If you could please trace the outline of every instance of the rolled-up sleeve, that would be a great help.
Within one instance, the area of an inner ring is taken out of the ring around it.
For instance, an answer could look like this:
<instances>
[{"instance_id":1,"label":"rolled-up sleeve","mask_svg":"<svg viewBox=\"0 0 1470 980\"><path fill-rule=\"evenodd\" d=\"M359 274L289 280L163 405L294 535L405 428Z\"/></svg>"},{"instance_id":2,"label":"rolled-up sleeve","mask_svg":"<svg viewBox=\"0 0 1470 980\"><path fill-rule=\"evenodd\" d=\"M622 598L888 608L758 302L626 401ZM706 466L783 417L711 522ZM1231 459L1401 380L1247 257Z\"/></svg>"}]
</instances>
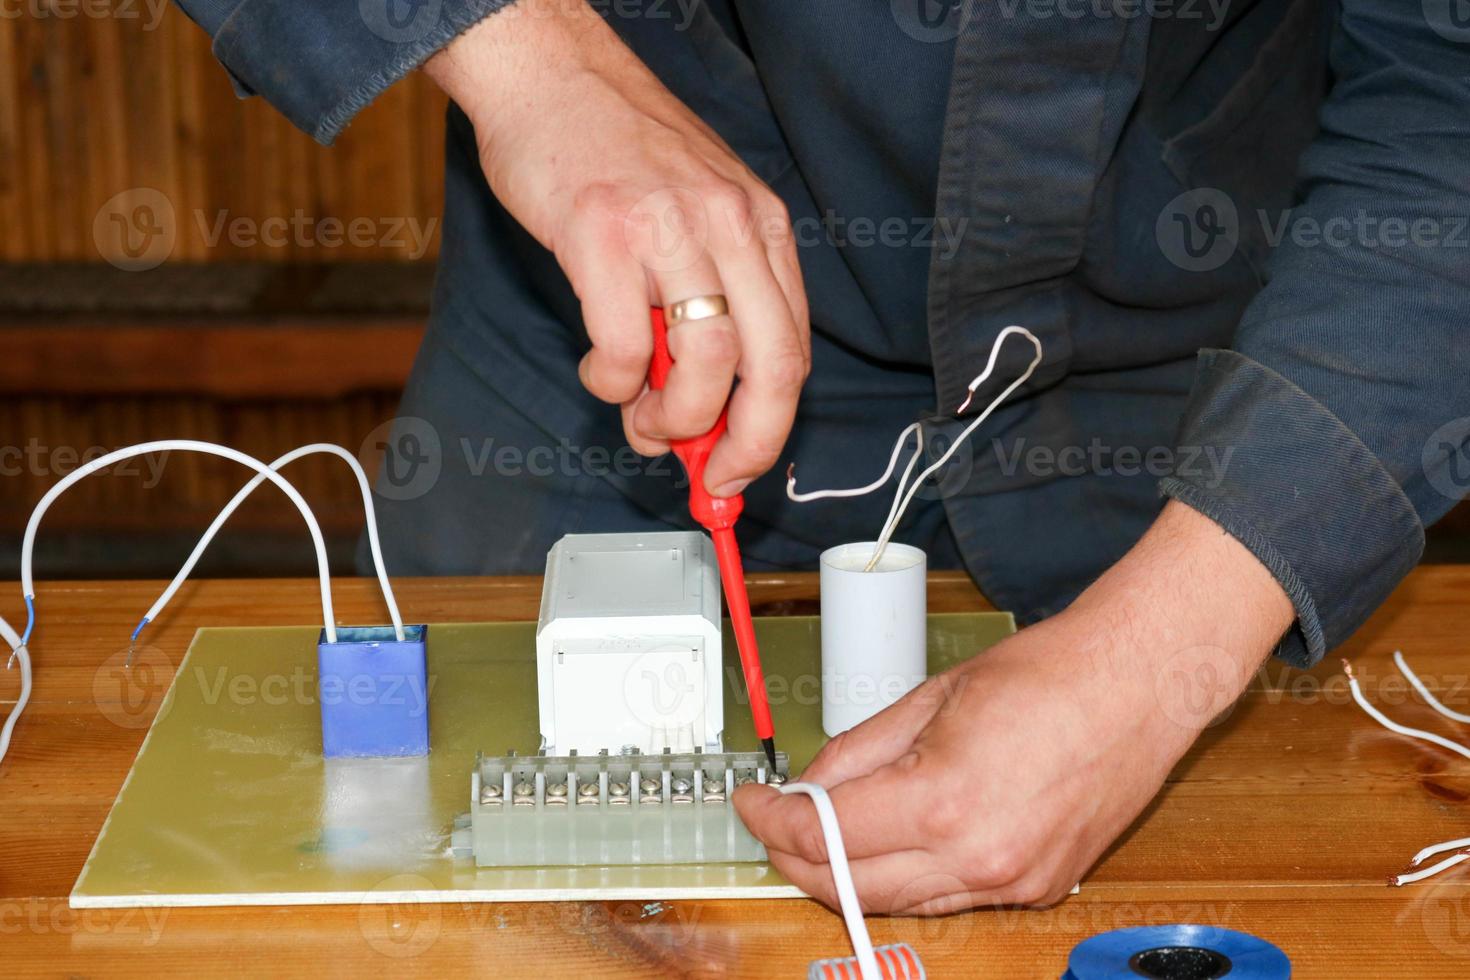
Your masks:
<instances>
[{"instance_id":1,"label":"rolled-up sleeve","mask_svg":"<svg viewBox=\"0 0 1470 980\"><path fill-rule=\"evenodd\" d=\"M353 116L393 83L417 67L462 32L514 0L176 0L182 10L212 36L214 56L225 66L241 96L260 95L320 143L330 144Z\"/></svg>"},{"instance_id":2,"label":"rolled-up sleeve","mask_svg":"<svg viewBox=\"0 0 1470 980\"><path fill-rule=\"evenodd\" d=\"M1240 540L1273 572L1295 604L1298 621L1277 652L1296 665L1309 666L1358 628L1422 556L1425 528L1466 493L1470 407L1470 27L1450 19L1451 4L1345 0L1331 51L1335 83L1323 110L1320 134L1303 158L1298 201L1271 256L1268 283L1244 315L1230 350L1204 350L1179 438L1181 449L1213 451L1228 462L1217 479L1179 471L1161 481L1161 491L1207 514Z\"/></svg>"}]
</instances>

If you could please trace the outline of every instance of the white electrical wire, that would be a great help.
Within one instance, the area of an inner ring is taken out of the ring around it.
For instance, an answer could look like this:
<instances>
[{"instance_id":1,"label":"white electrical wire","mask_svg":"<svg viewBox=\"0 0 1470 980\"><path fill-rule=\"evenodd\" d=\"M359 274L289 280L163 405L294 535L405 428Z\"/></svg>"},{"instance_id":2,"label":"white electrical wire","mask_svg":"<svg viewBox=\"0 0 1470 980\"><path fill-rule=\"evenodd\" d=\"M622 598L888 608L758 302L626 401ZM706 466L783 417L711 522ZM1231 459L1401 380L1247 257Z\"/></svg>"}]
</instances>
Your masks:
<instances>
[{"instance_id":1,"label":"white electrical wire","mask_svg":"<svg viewBox=\"0 0 1470 980\"><path fill-rule=\"evenodd\" d=\"M1352 696L1361 709L1381 725L1391 731L1436 744L1470 759L1470 749L1434 733L1407 727L1393 721L1367 701L1348 661L1342 661ZM1441 714L1459 721L1470 721L1470 718L1446 707L1432 694L1408 665L1400 651L1395 651L1393 657L1395 664L1430 706ZM1470 852L1461 852L1444 859L1429 867L1392 876L1388 880L1391 885L1402 886L1429 878L1470 859ZM1420 850L1409 863L1414 868L1428 858L1447 851L1470 846L1470 838L1461 838L1429 846Z\"/></svg>"},{"instance_id":2,"label":"white electrical wire","mask_svg":"<svg viewBox=\"0 0 1470 980\"><path fill-rule=\"evenodd\" d=\"M41 518L58 497L77 482L105 467L138 456L154 452L188 451L220 456L251 468L278 486L291 500L306 520L317 555L324 626L328 642L335 643L337 638L325 541L315 515L295 487L261 461L225 446L193 440L159 440L121 449L99 457L73 471L51 488L32 512L23 540L21 560L22 590L28 607L28 623L21 640L28 641L35 622L34 606L35 592L32 571L32 556Z\"/></svg>"},{"instance_id":3,"label":"white electrical wire","mask_svg":"<svg viewBox=\"0 0 1470 980\"><path fill-rule=\"evenodd\" d=\"M968 396L955 412L958 417L967 409L976 391L993 373L1004 341L1011 335L1019 335L1029 339L1035 348L1035 355L1027 368L961 431L943 455L926 469L910 484L908 478L923 450L922 428L916 422L905 429L896 443L887 469L881 478L868 486L844 490L816 491L798 494L795 489L794 465L788 468L787 496L795 502L804 502L825 497L851 497L873 492L886 484L894 469L901 449L911 431L919 431L916 449L898 484L893 504L881 530L873 553L864 569L870 571L876 567L904 514L921 485L949 461L961 445L1016 389L1029 380L1043 359L1043 348L1038 338L1030 331L1018 325L1010 325L999 332L992 346L986 366L968 385Z\"/></svg>"},{"instance_id":4,"label":"white electrical wire","mask_svg":"<svg viewBox=\"0 0 1470 980\"><path fill-rule=\"evenodd\" d=\"M894 446L887 467L881 476L868 485L856 488L819 490L799 493L795 491L794 463L790 464L787 471L787 495L790 500L800 503L829 498L842 498L862 496L882 488L891 477L895 469L902 449L911 434L917 433L919 443L909 465L912 466L922 448L923 439L921 424L916 422L906 427L900 434Z\"/></svg>"},{"instance_id":5,"label":"white electrical wire","mask_svg":"<svg viewBox=\"0 0 1470 980\"><path fill-rule=\"evenodd\" d=\"M20 667L20 692L15 705L11 710L0 730L0 762L4 758L8 750L14 728L29 700L32 686L31 667L28 651L17 633L4 619L0 617L0 637L12 651L6 667L11 667L18 660Z\"/></svg>"},{"instance_id":6,"label":"white electrical wire","mask_svg":"<svg viewBox=\"0 0 1470 980\"><path fill-rule=\"evenodd\" d=\"M269 464L270 471L276 472L288 464L308 455L325 454L337 456L349 465L358 483L362 498L371 553L384 601L388 609L397 640L402 642L405 638L403 621L388 577L380 543L375 508L369 481L357 458L340 446L324 443L316 443L301 447L283 455ZM266 474L257 473L218 514L172 581L146 613L133 635L134 640L148 623L155 621L191 573L218 532L243 502L269 478Z\"/></svg>"},{"instance_id":7,"label":"white electrical wire","mask_svg":"<svg viewBox=\"0 0 1470 980\"><path fill-rule=\"evenodd\" d=\"M883 975L879 967L851 875L845 848L835 810L825 789L815 783L796 782L783 785L777 788L782 794L799 793L809 796L816 807L826 847L840 906L861 972L862 980L882 980Z\"/></svg>"},{"instance_id":8,"label":"white electrical wire","mask_svg":"<svg viewBox=\"0 0 1470 980\"><path fill-rule=\"evenodd\" d=\"M1393 655L1396 666L1428 704L1439 713L1458 722L1470 723L1470 716L1450 709L1440 702L1409 666L1401 652L1396 650Z\"/></svg>"},{"instance_id":9,"label":"white electrical wire","mask_svg":"<svg viewBox=\"0 0 1470 980\"><path fill-rule=\"evenodd\" d=\"M1431 856L1458 848L1470 847L1470 838L1461 838L1426 847L1416 854L1410 863L1411 866L1418 865Z\"/></svg>"},{"instance_id":10,"label":"white electrical wire","mask_svg":"<svg viewBox=\"0 0 1470 980\"><path fill-rule=\"evenodd\" d=\"M1439 862L1432 866L1419 871L1403 873L1390 878L1389 883L1396 886L1402 886L1429 878L1470 859L1470 852L1461 852Z\"/></svg>"},{"instance_id":11,"label":"white electrical wire","mask_svg":"<svg viewBox=\"0 0 1470 980\"><path fill-rule=\"evenodd\" d=\"M1470 748L1431 732L1405 726L1391 720L1370 703L1364 696L1349 663L1344 659L1343 664L1353 698L1366 713L1381 725L1393 732L1441 746L1466 758L1470 758Z\"/></svg>"}]
</instances>

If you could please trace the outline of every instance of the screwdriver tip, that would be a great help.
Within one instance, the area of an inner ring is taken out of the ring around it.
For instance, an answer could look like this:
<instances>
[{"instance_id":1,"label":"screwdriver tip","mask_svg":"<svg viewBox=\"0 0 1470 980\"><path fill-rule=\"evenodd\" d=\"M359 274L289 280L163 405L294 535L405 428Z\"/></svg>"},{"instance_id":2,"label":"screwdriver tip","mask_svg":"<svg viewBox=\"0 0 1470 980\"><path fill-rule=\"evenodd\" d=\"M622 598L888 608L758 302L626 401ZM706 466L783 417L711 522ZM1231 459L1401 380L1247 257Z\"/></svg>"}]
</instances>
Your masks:
<instances>
[{"instance_id":1,"label":"screwdriver tip","mask_svg":"<svg viewBox=\"0 0 1470 980\"><path fill-rule=\"evenodd\" d=\"M776 757L776 752L774 738L761 738L761 743L769 763L770 768L770 772L774 773L778 772Z\"/></svg>"}]
</instances>

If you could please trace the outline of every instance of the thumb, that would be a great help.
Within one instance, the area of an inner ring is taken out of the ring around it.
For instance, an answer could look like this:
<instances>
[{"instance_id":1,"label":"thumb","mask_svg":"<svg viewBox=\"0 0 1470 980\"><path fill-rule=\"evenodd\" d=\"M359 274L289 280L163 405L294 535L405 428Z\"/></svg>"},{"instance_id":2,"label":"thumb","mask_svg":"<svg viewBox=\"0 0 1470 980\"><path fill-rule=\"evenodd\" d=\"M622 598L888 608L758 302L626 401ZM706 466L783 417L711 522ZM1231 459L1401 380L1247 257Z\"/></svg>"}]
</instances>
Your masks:
<instances>
[{"instance_id":1,"label":"thumb","mask_svg":"<svg viewBox=\"0 0 1470 980\"><path fill-rule=\"evenodd\" d=\"M814 782L829 789L849 780L869 775L877 769L895 761L909 751L918 736L936 715L946 698L946 690L939 677L929 679L898 701L859 725L835 737L824 746L800 776L805 781Z\"/></svg>"}]
</instances>

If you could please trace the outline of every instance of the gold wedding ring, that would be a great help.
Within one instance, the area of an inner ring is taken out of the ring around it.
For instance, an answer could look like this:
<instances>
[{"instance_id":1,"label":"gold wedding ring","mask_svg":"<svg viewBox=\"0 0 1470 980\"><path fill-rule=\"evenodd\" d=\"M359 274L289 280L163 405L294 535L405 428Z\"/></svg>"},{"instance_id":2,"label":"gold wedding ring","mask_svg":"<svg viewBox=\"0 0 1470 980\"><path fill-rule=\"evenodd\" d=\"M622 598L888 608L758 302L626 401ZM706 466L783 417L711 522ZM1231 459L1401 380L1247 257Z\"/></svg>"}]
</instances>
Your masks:
<instances>
[{"instance_id":1,"label":"gold wedding ring","mask_svg":"<svg viewBox=\"0 0 1470 980\"><path fill-rule=\"evenodd\" d=\"M727 315L729 311L728 304L725 296L720 293L695 297L674 303L668 306L666 310L667 326L672 327L684 322L700 320Z\"/></svg>"}]
</instances>

